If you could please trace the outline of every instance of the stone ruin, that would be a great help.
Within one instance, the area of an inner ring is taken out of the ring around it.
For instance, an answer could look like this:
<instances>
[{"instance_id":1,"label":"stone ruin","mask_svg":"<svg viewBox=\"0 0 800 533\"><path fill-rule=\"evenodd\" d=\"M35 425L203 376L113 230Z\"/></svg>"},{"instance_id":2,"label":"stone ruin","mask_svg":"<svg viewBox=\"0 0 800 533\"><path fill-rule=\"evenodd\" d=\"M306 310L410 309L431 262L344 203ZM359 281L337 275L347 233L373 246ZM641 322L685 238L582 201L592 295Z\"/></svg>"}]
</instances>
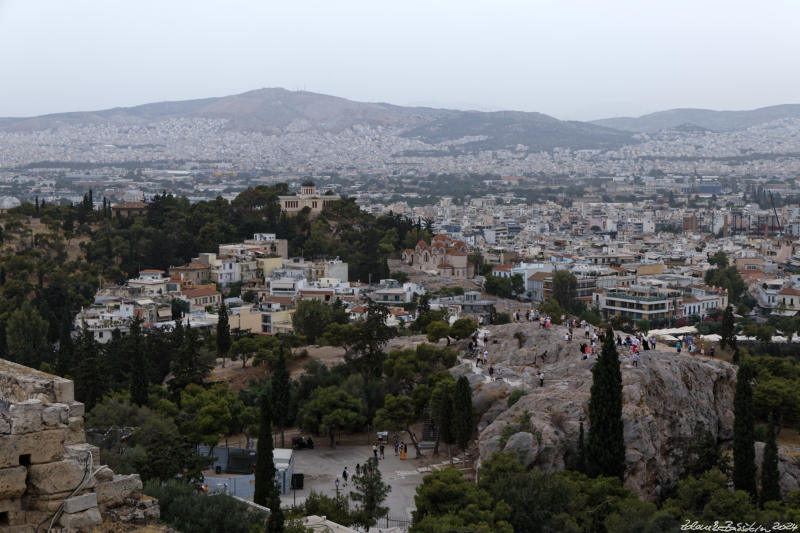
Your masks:
<instances>
[{"instance_id":1,"label":"stone ruin","mask_svg":"<svg viewBox=\"0 0 800 533\"><path fill-rule=\"evenodd\" d=\"M141 496L142 483L138 475L117 475L106 466L100 466L99 448L86 443L84 428L84 404L74 401L74 387L71 381L0 359L0 531L11 533L105 531L124 530L124 524L143 524L155 522L160 515L157 500ZM100 524L111 524L106 529Z\"/></svg>"}]
</instances>

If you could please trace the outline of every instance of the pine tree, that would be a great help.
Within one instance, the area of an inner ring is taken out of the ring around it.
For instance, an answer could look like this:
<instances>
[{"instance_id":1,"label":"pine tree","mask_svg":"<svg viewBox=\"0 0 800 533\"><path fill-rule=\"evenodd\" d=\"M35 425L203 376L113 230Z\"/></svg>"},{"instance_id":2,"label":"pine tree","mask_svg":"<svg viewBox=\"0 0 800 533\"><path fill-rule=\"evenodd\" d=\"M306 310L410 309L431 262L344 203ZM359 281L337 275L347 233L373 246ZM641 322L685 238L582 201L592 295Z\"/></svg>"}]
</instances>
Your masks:
<instances>
[{"instance_id":1,"label":"pine tree","mask_svg":"<svg viewBox=\"0 0 800 533\"><path fill-rule=\"evenodd\" d=\"M593 380L589 405L589 434L586 458L589 473L594 476L606 476L623 478L625 470L625 451L622 416L622 383L619 359L614 340L613 331L609 328L606 333L601 354L592 370Z\"/></svg>"},{"instance_id":2,"label":"pine tree","mask_svg":"<svg viewBox=\"0 0 800 533\"><path fill-rule=\"evenodd\" d=\"M255 483L253 502L266 507L273 497L272 493L277 492L275 484L276 472L274 465L272 435L272 411L269 393L265 391L261 396L256 462Z\"/></svg>"},{"instance_id":3,"label":"pine tree","mask_svg":"<svg viewBox=\"0 0 800 533\"><path fill-rule=\"evenodd\" d=\"M471 390L468 380L465 376L461 376L458 380L456 384L453 400L453 434L456 443L462 451L466 450L469 440L473 433L475 424Z\"/></svg>"},{"instance_id":4,"label":"pine tree","mask_svg":"<svg viewBox=\"0 0 800 533\"><path fill-rule=\"evenodd\" d=\"M216 341L217 356L222 358L222 366L225 367L225 360L232 344L230 333L229 320L227 312L227 308L223 302L220 306L218 312L218 317Z\"/></svg>"},{"instance_id":5,"label":"pine tree","mask_svg":"<svg viewBox=\"0 0 800 533\"><path fill-rule=\"evenodd\" d=\"M285 346L281 345L279 352L278 358L274 365L271 380L271 393L274 417L281 433L281 448L285 447L285 439L284 430L288 416L291 390L290 376L286 364Z\"/></svg>"},{"instance_id":6,"label":"pine tree","mask_svg":"<svg viewBox=\"0 0 800 533\"><path fill-rule=\"evenodd\" d=\"M721 333L720 346L724 349L727 345L735 349L735 324L732 306L729 304L724 313L721 326Z\"/></svg>"},{"instance_id":7,"label":"pine tree","mask_svg":"<svg viewBox=\"0 0 800 533\"><path fill-rule=\"evenodd\" d=\"M752 371L748 363L739 366L734 399L734 428L733 457L734 461L733 476L734 489L748 491L755 500L757 496L756 480L754 420L753 411L753 396L751 384Z\"/></svg>"},{"instance_id":8,"label":"pine tree","mask_svg":"<svg viewBox=\"0 0 800 533\"><path fill-rule=\"evenodd\" d=\"M584 425L581 420L579 427L579 432L577 452L576 470L579 472L584 473L586 472L586 450L584 434Z\"/></svg>"},{"instance_id":9,"label":"pine tree","mask_svg":"<svg viewBox=\"0 0 800 533\"><path fill-rule=\"evenodd\" d=\"M381 505L385 500L391 489L383 480L377 462L374 457L370 457L364 465L361 474L353 479L354 489L350 496L355 501L360 502L361 508L357 514L357 522L366 528L374 526L379 518L387 514L388 508Z\"/></svg>"},{"instance_id":10,"label":"pine tree","mask_svg":"<svg viewBox=\"0 0 800 533\"><path fill-rule=\"evenodd\" d=\"M780 501L781 497L779 481L778 458L775 430L772 416L770 416L768 424L768 432L762 460L760 501L762 506L769 501Z\"/></svg>"}]
</instances>

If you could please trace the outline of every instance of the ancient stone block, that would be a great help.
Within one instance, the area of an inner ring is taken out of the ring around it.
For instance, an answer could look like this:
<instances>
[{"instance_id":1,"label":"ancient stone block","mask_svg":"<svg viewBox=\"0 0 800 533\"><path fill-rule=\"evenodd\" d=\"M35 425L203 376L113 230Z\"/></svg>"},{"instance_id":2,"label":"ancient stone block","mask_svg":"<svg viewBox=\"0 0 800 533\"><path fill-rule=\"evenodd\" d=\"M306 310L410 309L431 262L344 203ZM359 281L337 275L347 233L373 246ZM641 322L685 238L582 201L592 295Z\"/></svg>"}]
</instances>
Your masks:
<instances>
[{"instance_id":1,"label":"ancient stone block","mask_svg":"<svg viewBox=\"0 0 800 533\"><path fill-rule=\"evenodd\" d=\"M21 496L26 491L26 484L27 470L23 465L15 467L0 469L0 500Z\"/></svg>"},{"instance_id":2,"label":"ancient stone block","mask_svg":"<svg viewBox=\"0 0 800 533\"><path fill-rule=\"evenodd\" d=\"M14 512L20 512L22 508L22 502L21 498L10 498L6 499L0 499L0 512L5 512L9 513Z\"/></svg>"},{"instance_id":3,"label":"ancient stone block","mask_svg":"<svg viewBox=\"0 0 800 533\"><path fill-rule=\"evenodd\" d=\"M87 510L75 513L69 514L66 513L62 515L59 521L62 527L69 530L88 529L94 526L98 525L103 521L98 508L93 508Z\"/></svg>"},{"instance_id":4,"label":"ancient stone block","mask_svg":"<svg viewBox=\"0 0 800 533\"><path fill-rule=\"evenodd\" d=\"M64 449L64 441L65 429L53 429L22 435L0 435L0 468L6 468L28 463L33 464L46 463L56 461L63 457Z\"/></svg>"},{"instance_id":5,"label":"ancient stone block","mask_svg":"<svg viewBox=\"0 0 800 533\"><path fill-rule=\"evenodd\" d=\"M78 461L73 459L67 459L50 463L29 466L28 487L29 492L36 494L50 494L75 489L84 477L85 470L85 466ZM93 481L90 481L87 486L92 486Z\"/></svg>"},{"instance_id":6,"label":"ancient stone block","mask_svg":"<svg viewBox=\"0 0 800 533\"><path fill-rule=\"evenodd\" d=\"M9 414L6 412L0 412L0 434L7 434L11 433L11 422Z\"/></svg>"},{"instance_id":7,"label":"ancient stone block","mask_svg":"<svg viewBox=\"0 0 800 533\"><path fill-rule=\"evenodd\" d=\"M53 385L55 400L56 402L69 404L74 401L74 384L72 381L61 378L55 378Z\"/></svg>"},{"instance_id":8,"label":"ancient stone block","mask_svg":"<svg viewBox=\"0 0 800 533\"><path fill-rule=\"evenodd\" d=\"M25 400L27 401L16 403L12 403L9 408L9 412L11 419L11 432L14 434L22 434L40 431L42 428L42 413L45 405L39 400Z\"/></svg>"},{"instance_id":9,"label":"ancient stone block","mask_svg":"<svg viewBox=\"0 0 800 533\"><path fill-rule=\"evenodd\" d=\"M69 444L64 446L65 452L65 457L75 458L81 461L85 461L88 455L91 455L94 467L97 468L100 464L100 455L98 447L87 443L80 443L76 444Z\"/></svg>"},{"instance_id":10,"label":"ancient stone block","mask_svg":"<svg viewBox=\"0 0 800 533\"><path fill-rule=\"evenodd\" d=\"M82 443L86 441L84 429L84 424L83 417L74 417L70 416L68 420L68 425L65 436L65 444L73 444Z\"/></svg>"},{"instance_id":11,"label":"ancient stone block","mask_svg":"<svg viewBox=\"0 0 800 533\"><path fill-rule=\"evenodd\" d=\"M98 483L95 489L97 496L98 502L101 508L113 508L124 504L132 499L138 500L140 496L140 492L142 488L142 483L139 475L115 475L112 481L103 483Z\"/></svg>"},{"instance_id":12,"label":"ancient stone block","mask_svg":"<svg viewBox=\"0 0 800 533\"><path fill-rule=\"evenodd\" d=\"M65 426L68 420L69 412L69 406L65 404L56 403L54 404L46 404L42 414L42 420L45 427L61 427Z\"/></svg>"},{"instance_id":13,"label":"ancient stone block","mask_svg":"<svg viewBox=\"0 0 800 533\"><path fill-rule=\"evenodd\" d=\"M52 513L56 511L65 499L69 497L72 492L72 489L49 494L34 494L30 492L26 492L22 499L22 507L27 510Z\"/></svg>"},{"instance_id":14,"label":"ancient stone block","mask_svg":"<svg viewBox=\"0 0 800 533\"><path fill-rule=\"evenodd\" d=\"M88 493L70 498L64 501L64 512L70 514L77 513L92 508L97 507L97 495L94 493Z\"/></svg>"},{"instance_id":15,"label":"ancient stone block","mask_svg":"<svg viewBox=\"0 0 800 533\"><path fill-rule=\"evenodd\" d=\"M107 467L98 471L96 467L97 472L95 475L95 480L99 483L104 482L108 482L113 480L115 474L110 468L106 466Z\"/></svg>"},{"instance_id":16,"label":"ancient stone block","mask_svg":"<svg viewBox=\"0 0 800 533\"><path fill-rule=\"evenodd\" d=\"M85 407L83 403L75 401L73 401L68 404L69 406L69 417L83 417L85 414Z\"/></svg>"}]
</instances>

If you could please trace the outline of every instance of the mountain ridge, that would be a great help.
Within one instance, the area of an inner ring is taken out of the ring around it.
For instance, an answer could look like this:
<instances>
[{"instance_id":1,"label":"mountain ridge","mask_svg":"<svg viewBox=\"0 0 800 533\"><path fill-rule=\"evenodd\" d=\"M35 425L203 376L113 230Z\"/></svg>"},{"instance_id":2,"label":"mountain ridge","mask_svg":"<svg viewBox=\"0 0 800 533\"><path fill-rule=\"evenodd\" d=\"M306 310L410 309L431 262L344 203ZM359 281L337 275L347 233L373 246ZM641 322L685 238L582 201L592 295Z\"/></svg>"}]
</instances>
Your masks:
<instances>
[{"instance_id":1,"label":"mountain ridge","mask_svg":"<svg viewBox=\"0 0 800 533\"><path fill-rule=\"evenodd\" d=\"M689 125L717 132L732 131L784 118L800 118L800 104L783 104L747 110L715 110L699 108L676 108L643 115L638 117L613 117L590 121L590 123L624 131L636 133L647 133Z\"/></svg>"},{"instance_id":2,"label":"mountain ridge","mask_svg":"<svg viewBox=\"0 0 800 533\"><path fill-rule=\"evenodd\" d=\"M515 111L482 112L422 107L409 107L380 102L374 103L352 101L344 98L305 91L290 91L280 88L263 88L235 95L192 100L156 102L129 107L52 114L35 117L0 117L0 131L27 132L87 124L143 125L150 122L180 118L225 120L225 128L238 131L254 131L272 135L278 135L306 131L330 132L335 133L359 125L391 129L393 134L430 143L459 144L459 150L516 149L521 145L531 150L547 150L557 147L602 149L621 145L631 140L631 134L598 125L575 121L563 121L542 113Z\"/></svg>"}]
</instances>

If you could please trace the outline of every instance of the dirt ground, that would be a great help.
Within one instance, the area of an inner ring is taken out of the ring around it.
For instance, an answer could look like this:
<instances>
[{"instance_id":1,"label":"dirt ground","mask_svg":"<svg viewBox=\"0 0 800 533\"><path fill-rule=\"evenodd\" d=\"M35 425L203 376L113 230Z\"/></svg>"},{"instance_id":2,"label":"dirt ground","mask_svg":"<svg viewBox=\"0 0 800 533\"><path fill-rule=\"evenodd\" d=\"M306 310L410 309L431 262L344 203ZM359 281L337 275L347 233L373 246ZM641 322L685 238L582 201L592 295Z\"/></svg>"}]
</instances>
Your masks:
<instances>
[{"instance_id":1,"label":"dirt ground","mask_svg":"<svg viewBox=\"0 0 800 533\"><path fill-rule=\"evenodd\" d=\"M243 369L241 361L232 361L226 358L225 367L222 366L222 360L218 358L215 366L212 370L208 379L213 382L220 381L226 381L232 390L237 391L248 388L251 382L270 377L269 367L266 365L252 366L252 359L248 360L247 365ZM341 347L325 346L309 346L292 350L296 356L286 363L291 376L295 380L303 371L303 367L309 360L317 360L329 367L344 361L344 351ZM305 349L309 355L302 356L298 355Z\"/></svg>"}]
</instances>

